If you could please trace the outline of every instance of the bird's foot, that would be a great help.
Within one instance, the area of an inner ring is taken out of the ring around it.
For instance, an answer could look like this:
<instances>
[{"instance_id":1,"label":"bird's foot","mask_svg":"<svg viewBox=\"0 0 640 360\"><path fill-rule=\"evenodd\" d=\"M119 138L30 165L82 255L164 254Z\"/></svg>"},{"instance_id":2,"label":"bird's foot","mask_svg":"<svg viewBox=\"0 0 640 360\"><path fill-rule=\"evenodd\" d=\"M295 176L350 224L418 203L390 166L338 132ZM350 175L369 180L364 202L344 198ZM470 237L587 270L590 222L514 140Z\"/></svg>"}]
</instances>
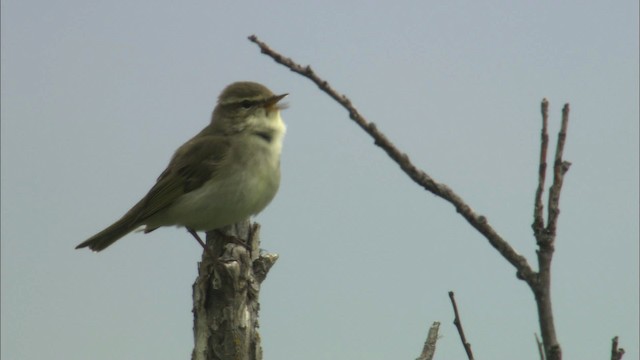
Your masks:
<instances>
[{"instance_id":1,"label":"bird's foot","mask_svg":"<svg viewBox=\"0 0 640 360\"><path fill-rule=\"evenodd\" d=\"M206 244L199 236L196 231L190 228L186 228L189 233L194 237L207 253L212 259L215 259L215 257L213 253L209 247Z\"/></svg>"}]
</instances>

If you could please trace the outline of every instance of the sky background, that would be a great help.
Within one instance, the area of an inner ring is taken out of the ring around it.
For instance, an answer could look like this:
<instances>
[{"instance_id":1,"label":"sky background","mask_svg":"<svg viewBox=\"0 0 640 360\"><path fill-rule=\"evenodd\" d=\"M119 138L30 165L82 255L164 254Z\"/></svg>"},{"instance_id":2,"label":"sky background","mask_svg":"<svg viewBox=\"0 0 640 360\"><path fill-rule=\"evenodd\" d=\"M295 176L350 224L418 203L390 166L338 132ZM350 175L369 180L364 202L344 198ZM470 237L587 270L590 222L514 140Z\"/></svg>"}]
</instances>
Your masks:
<instances>
[{"instance_id":1,"label":"sky background","mask_svg":"<svg viewBox=\"0 0 640 360\"><path fill-rule=\"evenodd\" d=\"M609 359L611 338L617 334L629 360L639 358L639 164L638 1L326 1L322 2L280 1L1 1L1 359L189 359L193 347L191 290L202 249L183 229L166 228L147 235L131 234L99 255L73 247L117 219L148 191L176 148L206 125L220 91L232 81L249 80L263 83L277 93L289 92L289 108L282 115L289 126L282 158L282 186L274 202L256 219L262 226L262 247L281 256L262 286L260 323L265 359L416 359L432 321L442 321L436 359L466 358L455 329L447 291L455 291L467 335L477 359L539 359L533 335L538 329L534 299L527 285L516 279L514 269L445 202L417 186L349 119L346 112L309 82L264 56L245 37L253 34L301 64L309 64L339 91L348 95L359 110L431 176L449 185L535 266L535 244L530 226L537 175L541 99L550 99L551 141L554 145L563 103L571 102L571 116L564 158L574 164L565 179L553 272L553 302L558 336L566 359Z\"/></svg>"}]
</instances>

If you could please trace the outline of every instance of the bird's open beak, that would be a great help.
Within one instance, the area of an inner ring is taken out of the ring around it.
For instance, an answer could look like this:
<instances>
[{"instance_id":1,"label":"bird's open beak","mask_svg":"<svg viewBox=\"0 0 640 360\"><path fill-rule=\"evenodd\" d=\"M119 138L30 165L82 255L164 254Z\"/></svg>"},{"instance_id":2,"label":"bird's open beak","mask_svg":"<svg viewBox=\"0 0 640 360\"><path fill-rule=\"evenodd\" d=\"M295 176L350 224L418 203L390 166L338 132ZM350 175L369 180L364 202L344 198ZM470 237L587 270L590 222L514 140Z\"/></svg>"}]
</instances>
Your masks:
<instances>
[{"instance_id":1,"label":"bird's open beak","mask_svg":"<svg viewBox=\"0 0 640 360\"><path fill-rule=\"evenodd\" d=\"M282 109L286 107L285 105L277 105L278 102L282 99L288 95L288 93L284 93L286 94L276 95L269 98L265 101L265 108L270 109L274 108L275 107L278 109Z\"/></svg>"}]
</instances>

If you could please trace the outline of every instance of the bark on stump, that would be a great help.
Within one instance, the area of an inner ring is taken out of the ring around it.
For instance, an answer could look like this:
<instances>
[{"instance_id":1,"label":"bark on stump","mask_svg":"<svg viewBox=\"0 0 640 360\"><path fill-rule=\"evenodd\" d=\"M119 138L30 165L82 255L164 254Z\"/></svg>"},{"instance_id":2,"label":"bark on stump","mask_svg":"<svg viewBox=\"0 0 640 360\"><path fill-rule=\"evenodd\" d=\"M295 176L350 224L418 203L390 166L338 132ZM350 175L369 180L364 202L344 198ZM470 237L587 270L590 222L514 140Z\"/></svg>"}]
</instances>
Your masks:
<instances>
[{"instance_id":1,"label":"bark on stump","mask_svg":"<svg viewBox=\"0 0 640 360\"><path fill-rule=\"evenodd\" d=\"M193 286L194 337L195 344L191 360L262 360L262 349L258 331L259 293L261 284L270 269L278 258L277 254L261 253L259 246L259 227L257 223L251 224L248 220L229 227L207 233L207 245L210 251L204 251L198 269L198 276Z\"/></svg>"}]
</instances>

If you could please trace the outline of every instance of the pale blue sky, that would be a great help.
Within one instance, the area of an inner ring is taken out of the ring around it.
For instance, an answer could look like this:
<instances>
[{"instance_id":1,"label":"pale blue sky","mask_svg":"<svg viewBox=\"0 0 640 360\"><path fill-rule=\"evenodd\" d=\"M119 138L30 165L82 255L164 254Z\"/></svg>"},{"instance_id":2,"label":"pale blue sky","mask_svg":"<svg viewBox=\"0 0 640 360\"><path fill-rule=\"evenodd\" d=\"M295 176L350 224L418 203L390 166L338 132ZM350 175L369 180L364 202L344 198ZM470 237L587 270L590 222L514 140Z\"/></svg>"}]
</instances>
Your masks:
<instances>
[{"instance_id":1,"label":"pale blue sky","mask_svg":"<svg viewBox=\"0 0 640 360\"><path fill-rule=\"evenodd\" d=\"M541 98L549 98L554 143L562 105L570 101L572 110L565 156L573 165L565 180L553 277L553 296L558 334L566 359L607 359L611 337L618 334L629 359L638 359L639 169L638 1L548 1L417 1L233 2L211 1L3 1L1 10L2 114L1 340L0 357L5 360L56 359L187 359L192 349L191 288L202 249L183 229L162 229L147 235L131 234L101 254L73 250L74 246L118 218L149 189L175 149L206 125L219 91L234 80L261 81L275 92L288 92L290 108L282 114L289 127L282 160L283 184L274 202L256 219L262 224L262 247L281 256L262 288L261 328L265 359L415 359L433 320L442 322L436 359L465 358L456 333L447 291L455 290L468 337L477 358L538 360L533 334L538 331L533 296L514 271L448 204L415 186L330 99L309 82L264 57L245 37L254 34L302 64L311 64L432 177L449 185L490 221L511 244L534 263L535 245L530 228L536 179Z\"/></svg>"}]
</instances>

